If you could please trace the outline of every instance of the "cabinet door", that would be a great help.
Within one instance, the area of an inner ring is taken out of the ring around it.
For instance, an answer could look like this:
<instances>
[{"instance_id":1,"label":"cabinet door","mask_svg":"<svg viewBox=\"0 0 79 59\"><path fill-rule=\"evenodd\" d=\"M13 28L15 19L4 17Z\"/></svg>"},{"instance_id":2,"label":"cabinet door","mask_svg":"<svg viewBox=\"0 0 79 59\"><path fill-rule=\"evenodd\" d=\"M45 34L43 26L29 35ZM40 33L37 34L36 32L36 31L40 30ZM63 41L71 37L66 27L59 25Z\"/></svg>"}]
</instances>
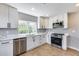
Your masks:
<instances>
[{"instance_id":1,"label":"cabinet door","mask_svg":"<svg viewBox=\"0 0 79 59\"><path fill-rule=\"evenodd\" d=\"M48 24L48 28L52 29L53 26L52 25L53 21L50 17Z\"/></svg>"},{"instance_id":2,"label":"cabinet door","mask_svg":"<svg viewBox=\"0 0 79 59\"><path fill-rule=\"evenodd\" d=\"M38 47L40 44L40 35L38 35L34 37L35 42L34 43L34 48Z\"/></svg>"},{"instance_id":3,"label":"cabinet door","mask_svg":"<svg viewBox=\"0 0 79 59\"><path fill-rule=\"evenodd\" d=\"M0 5L0 28L7 28L8 18L8 6L1 4Z\"/></svg>"},{"instance_id":4,"label":"cabinet door","mask_svg":"<svg viewBox=\"0 0 79 59\"><path fill-rule=\"evenodd\" d=\"M49 19L48 18L44 20L44 24L45 28L49 28Z\"/></svg>"},{"instance_id":5,"label":"cabinet door","mask_svg":"<svg viewBox=\"0 0 79 59\"><path fill-rule=\"evenodd\" d=\"M63 17L64 19L64 28L68 28L68 15L66 14L65 13Z\"/></svg>"},{"instance_id":6,"label":"cabinet door","mask_svg":"<svg viewBox=\"0 0 79 59\"><path fill-rule=\"evenodd\" d=\"M9 21L11 25L11 28L17 28L18 24L18 13L16 8L10 7L9 8Z\"/></svg>"},{"instance_id":7,"label":"cabinet door","mask_svg":"<svg viewBox=\"0 0 79 59\"><path fill-rule=\"evenodd\" d=\"M46 42L46 38L45 35L41 35L40 40L40 44L44 44Z\"/></svg>"},{"instance_id":8,"label":"cabinet door","mask_svg":"<svg viewBox=\"0 0 79 59\"><path fill-rule=\"evenodd\" d=\"M13 56L13 41L11 40L8 41L8 40L4 41L0 41L0 56Z\"/></svg>"},{"instance_id":9,"label":"cabinet door","mask_svg":"<svg viewBox=\"0 0 79 59\"><path fill-rule=\"evenodd\" d=\"M27 37L27 51L33 49L34 47L34 41L32 37Z\"/></svg>"},{"instance_id":10,"label":"cabinet door","mask_svg":"<svg viewBox=\"0 0 79 59\"><path fill-rule=\"evenodd\" d=\"M45 28L49 28L49 18L45 17L40 17L39 21L40 19L39 23L40 21L40 28L45 29Z\"/></svg>"},{"instance_id":11,"label":"cabinet door","mask_svg":"<svg viewBox=\"0 0 79 59\"><path fill-rule=\"evenodd\" d=\"M22 53L26 52L26 38L20 38L20 53Z\"/></svg>"},{"instance_id":12,"label":"cabinet door","mask_svg":"<svg viewBox=\"0 0 79 59\"><path fill-rule=\"evenodd\" d=\"M40 28L44 28L45 27L44 24L44 22L45 24L44 19L40 18Z\"/></svg>"}]
</instances>

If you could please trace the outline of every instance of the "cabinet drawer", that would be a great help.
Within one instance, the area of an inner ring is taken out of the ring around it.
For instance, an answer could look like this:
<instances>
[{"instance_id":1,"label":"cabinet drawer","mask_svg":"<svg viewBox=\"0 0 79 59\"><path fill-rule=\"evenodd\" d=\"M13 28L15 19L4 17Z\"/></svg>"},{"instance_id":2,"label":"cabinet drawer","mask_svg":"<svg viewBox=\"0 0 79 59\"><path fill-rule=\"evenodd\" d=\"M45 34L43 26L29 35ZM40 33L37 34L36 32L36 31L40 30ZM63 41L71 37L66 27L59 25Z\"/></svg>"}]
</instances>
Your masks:
<instances>
[{"instance_id":1,"label":"cabinet drawer","mask_svg":"<svg viewBox=\"0 0 79 59\"><path fill-rule=\"evenodd\" d=\"M0 56L13 56L13 43L12 42L14 41L10 40L12 41L9 41L5 40L7 41L0 41Z\"/></svg>"},{"instance_id":2,"label":"cabinet drawer","mask_svg":"<svg viewBox=\"0 0 79 59\"><path fill-rule=\"evenodd\" d=\"M2 40L1 42L0 40L0 45L11 44L13 44L13 40Z\"/></svg>"}]
</instances>

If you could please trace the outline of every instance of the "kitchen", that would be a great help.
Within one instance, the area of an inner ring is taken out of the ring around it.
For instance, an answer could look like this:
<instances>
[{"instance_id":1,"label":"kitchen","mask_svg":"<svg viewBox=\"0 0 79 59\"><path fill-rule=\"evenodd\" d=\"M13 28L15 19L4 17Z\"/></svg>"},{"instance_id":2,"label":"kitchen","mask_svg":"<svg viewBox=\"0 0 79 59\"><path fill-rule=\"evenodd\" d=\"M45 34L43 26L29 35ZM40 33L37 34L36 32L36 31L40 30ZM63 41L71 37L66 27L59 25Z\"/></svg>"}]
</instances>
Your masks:
<instances>
[{"instance_id":1,"label":"kitchen","mask_svg":"<svg viewBox=\"0 0 79 59\"><path fill-rule=\"evenodd\" d=\"M25 5L29 5L32 3L28 4L25 4L20 7L20 4L16 3L17 4L4 4L0 3L0 22L1 20L0 27L0 56L18 56L28 52L41 46L45 44L47 44L52 45L50 44L55 43L55 47L60 47L57 49L61 49L62 48L63 50L67 50L68 46L67 43L68 45L67 40L68 38L66 37L70 37L69 34L75 33L75 30L72 30L70 33L69 30L67 30L68 28L68 20L69 16L68 18L69 14L66 12L62 13L55 17L48 17L48 15L44 16L39 16L41 17L34 16L27 13L24 13L25 10L21 8ZM67 8L69 8L74 5L76 4L70 4L67 6L71 6L69 7ZM34 11L36 9L32 8L31 8L30 12ZM39 4L37 5L43 5L41 6L47 5L49 4ZM52 37L56 39L53 41ZM28 12L27 9L26 11ZM57 37L57 42L56 40ZM18 8L15 8L16 7Z\"/></svg>"}]
</instances>

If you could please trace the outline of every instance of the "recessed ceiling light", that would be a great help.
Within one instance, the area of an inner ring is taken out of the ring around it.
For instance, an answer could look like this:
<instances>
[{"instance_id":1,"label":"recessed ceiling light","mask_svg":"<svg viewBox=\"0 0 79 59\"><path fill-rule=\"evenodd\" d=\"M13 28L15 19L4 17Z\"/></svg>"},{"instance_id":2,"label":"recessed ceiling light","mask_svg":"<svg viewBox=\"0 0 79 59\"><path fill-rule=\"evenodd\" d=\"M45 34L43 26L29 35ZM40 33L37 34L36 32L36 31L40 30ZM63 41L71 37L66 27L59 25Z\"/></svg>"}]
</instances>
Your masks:
<instances>
[{"instance_id":1,"label":"recessed ceiling light","mask_svg":"<svg viewBox=\"0 0 79 59\"><path fill-rule=\"evenodd\" d=\"M79 3L78 3L74 6L78 7L79 5Z\"/></svg>"},{"instance_id":2,"label":"recessed ceiling light","mask_svg":"<svg viewBox=\"0 0 79 59\"><path fill-rule=\"evenodd\" d=\"M32 11L36 9L35 8L31 8Z\"/></svg>"}]
</instances>

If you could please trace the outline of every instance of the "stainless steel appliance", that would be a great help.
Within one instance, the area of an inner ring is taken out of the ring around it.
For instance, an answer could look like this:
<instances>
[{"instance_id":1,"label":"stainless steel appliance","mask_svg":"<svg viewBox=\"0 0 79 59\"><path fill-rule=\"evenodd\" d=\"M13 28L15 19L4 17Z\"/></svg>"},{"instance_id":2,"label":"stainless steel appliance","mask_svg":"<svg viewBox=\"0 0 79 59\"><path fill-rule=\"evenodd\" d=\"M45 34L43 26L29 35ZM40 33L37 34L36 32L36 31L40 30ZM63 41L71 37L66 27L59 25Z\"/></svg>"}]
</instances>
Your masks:
<instances>
[{"instance_id":1,"label":"stainless steel appliance","mask_svg":"<svg viewBox=\"0 0 79 59\"><path fill-rule=\"evenodd\" d=\"M57 22L56 22L52 24L53 28L63 28L64 26L63 21L61 21L59 22L57 18Z\"/></svg>"},{"instance_id":2,"label":"stainless steel appliance","mask_svg":"<svg viewBox=\"0 0 79 59\"><path fill-rule=\"evenodd\" d=\"M16 38L18 39L14 39L13 42L13 55L16 56L21 54L25 52L26 52L26 38Z\"/></svg>"},{"instance_id":3,"label":"stainless steel appliance","mask_svg":"<svg viewBox=\"0 0 79 59\"><path fill-rule=\"evenodd\" d=\"M53 44L57 46L58 47L62 47L62 37L64 34L53 33L51 36L51 44Z\"/></svg>"}]
</instances>

